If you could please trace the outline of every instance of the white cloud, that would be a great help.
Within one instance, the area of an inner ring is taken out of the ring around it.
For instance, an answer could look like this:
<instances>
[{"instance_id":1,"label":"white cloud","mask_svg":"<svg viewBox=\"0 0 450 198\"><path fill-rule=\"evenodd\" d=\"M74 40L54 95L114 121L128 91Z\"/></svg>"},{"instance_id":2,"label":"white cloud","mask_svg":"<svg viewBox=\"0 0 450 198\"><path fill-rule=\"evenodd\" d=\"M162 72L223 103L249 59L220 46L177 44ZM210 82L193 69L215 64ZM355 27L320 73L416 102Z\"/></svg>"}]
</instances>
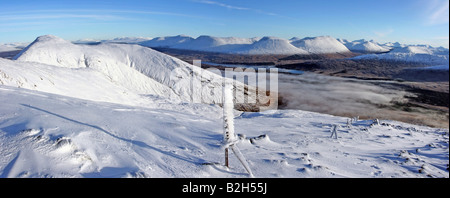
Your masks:
<instances>
[{"instance_id":1,"label":"white cloud","mask_svg":"<svg viewBox=\"0 0 450 198\"><path fill-rule=\"evenodd\" d=\"M207 4L220 6L225 8L239 10L250 10L250 8L249 8L234 6L222 3L214 1L206 0L194 0L195 2Z\"/></svg>"},{"instance_id":2,"label":"white cloud","mask_svg":"<svg viewBox=\"0 0 450 198\"><path fill-rule=\"evenodd\" d=\"M432 0L429 2L428 15L428 23L431 25L437 25L442 24L449 23L449 1L447 0Z\"/></svg>"},{"instance_id":3,"label":"white cloud","mask_svg":"<svg viewBox=\"0 0 450 198\"><path fill-rule=\"evenodd\" d=\"M206 4L219 6L222 7L229 9L238 10L243 10L255 12L260 14L264 14L264 15L280 17L292 19L293 18L285 16L275 13L257 9L245 7L240 7L232 5L226 4L220 2L208 0L191 0L194 2Z\"/></svg>"}]
</instances>

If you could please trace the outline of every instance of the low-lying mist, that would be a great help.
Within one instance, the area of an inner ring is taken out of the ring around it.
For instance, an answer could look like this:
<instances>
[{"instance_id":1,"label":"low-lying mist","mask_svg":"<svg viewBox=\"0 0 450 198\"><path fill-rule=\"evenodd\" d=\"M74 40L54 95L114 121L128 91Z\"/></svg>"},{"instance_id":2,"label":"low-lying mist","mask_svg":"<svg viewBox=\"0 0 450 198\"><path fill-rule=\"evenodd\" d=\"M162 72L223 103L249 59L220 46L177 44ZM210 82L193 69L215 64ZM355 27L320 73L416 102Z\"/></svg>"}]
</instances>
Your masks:
<instances>
[{"instance_id":1,"label":"low-lying mist","mask_svg":"<svg viewBox=\"0 0 450 198\"><path fill-rule=\"evenodd\" d=\"M382 83L388 85L394 82L386 81L376 81L362 80L329 76L312 73L305 73L301 75L297 75L278 73L278 93L280 97L280 102L279 109L289 109L311 111L339 116L352 117L358 116L362 119L368 119L395 120L413 124L426 125L434 127L448 128L448 113L438 111L417 106L411 105L408 98L415 97L413 93L403 90L397 86L381 86L377 84ZM237 72L234 75L241 76L246 74ZM243 77L236 79L243 79Z\"/></svg>"},{"instance_id":2,"label":"low-lying mist","mask_svg":"<svg viewBox=\"0 0 450 198\"><path fill-rule=\"evenodd\" d=\"M387 88L376 85L368 81L353 79L334 77L310 73L306 73L302 75L293 75L279 74L279 93L282 98L280 109L296 109L349 117L354 117L358 116L363 119L383 119L396 120L416 124L447 128L448 126L448 113L444 113L417 107L408 107L408 99L405 97L414 97L413 94L398 88Z\"/></svg>"},{"instance_id":3,"label":"low-lying mist","mask_svg":"<svg viewBox=\"0 0 450 198\"><path fill-rule=\"evenodd\" d=\"M387 89L360 81L309 73L297 76L281 74L279 76L279 92L283 99L283 103L282 108L287 109L299 109L311 111L335 114L343 115L356 116L372 117L381 104L383 106L396 102L400 103L406 101L405 96L408 93L404 91Z\"/></svg>"}]
</instances>

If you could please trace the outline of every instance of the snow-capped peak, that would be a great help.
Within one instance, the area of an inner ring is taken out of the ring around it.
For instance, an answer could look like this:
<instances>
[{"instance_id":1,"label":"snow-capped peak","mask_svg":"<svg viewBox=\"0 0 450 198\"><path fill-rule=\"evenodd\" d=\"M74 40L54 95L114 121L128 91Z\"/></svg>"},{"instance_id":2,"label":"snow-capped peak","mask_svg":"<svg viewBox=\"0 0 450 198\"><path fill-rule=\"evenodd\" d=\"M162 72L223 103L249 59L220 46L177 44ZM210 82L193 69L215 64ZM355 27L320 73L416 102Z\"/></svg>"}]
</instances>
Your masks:
<instances>
[{"instance_id":1,"label":"snow-capped peak","mask_svg":"<svg viewBox=\"0 0 450 198\"><path fill-rule=\"evenodd\" d=\"M317 37L307 37L303 39L294 41L293 40L292 44L297 47L305 50L311 53L319 54L332 53L345 53L350 52L343 44L334 38L329 36L321 36Z\"/></svg>"},{"instance_id":2,"label":"snow-capped peak","mask_svg":"<svg viewBox=\"0 0 450 198\"><path fill-rule=\"evenodd\" d=\"M56 36L52 35L42 35L44 36L40 36L34 41L37 42L55 42L65 43L69 42L65 40Z\"/></svg>"}]
</instances>

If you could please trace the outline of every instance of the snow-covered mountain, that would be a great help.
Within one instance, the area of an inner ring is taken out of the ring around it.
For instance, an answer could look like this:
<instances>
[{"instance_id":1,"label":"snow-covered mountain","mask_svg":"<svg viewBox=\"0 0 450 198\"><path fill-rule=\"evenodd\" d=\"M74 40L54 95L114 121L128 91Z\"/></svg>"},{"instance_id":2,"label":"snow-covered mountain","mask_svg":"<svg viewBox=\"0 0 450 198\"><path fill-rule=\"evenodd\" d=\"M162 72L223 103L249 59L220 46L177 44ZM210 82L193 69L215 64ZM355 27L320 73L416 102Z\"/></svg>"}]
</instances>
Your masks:
<instances>
[{"instance_id":1,"label":"snow-covered mountain","mask_svg":"<svg viewBox=\"0 0 450 198\"><path fill-rule=\"evenodd\" d=\"M287 55L296 54L309 54L305 50L299 49L292 45L288 40L274 37L254 38L221 37L201 36L195 39L185 36L178 36L176 37L166 37L156 38L150 41L141 43L141 45L149 47L168 47L178 49L212 52L228 53L235 54L250 54L254 55L257 54L289 54Z\"/></svg>"},{"instance_id":2,"label":"snow-covered mountain","mask_svg":"<svg viewBox=\"0 0 450 198\"><path fill-rule=\"evenodd\" d=\"M196 101L212 104L221 103L222 97L222 83L225 81L223 77L184 62L180 60L145 47L137 45L123 44L113 44L109 43L96 45L76 45L70 42L54 36L48 35L39 37L31 44L15 57L16 61L10 62L9 63L14 65L18 62L37 63L34 67L48 67L44 65L50 65L60 67L63 73L57 75L64 76L69 75L70 72L76 73L81 72L91 71L102 74L111 83L121 87L135 94L156 95L177 100L186 101L192 101L194 97ZM34 75L35 79L40 75L44 75L38 72L29 74L18 72L13 74L7 73L3 76L17 76L16 79L8 81L13 86L17 86L17 82L26 83L31 82L26 75ZM250 98L255 98L256 88L248 87L241 83L236 82L235 88L240 91L247 90ZM40 90L42 81L35 80L36 86L30 85L33 89ZM92 77L86 84L96 84L95 77ZM98 88L112 86L111 85L98 85ZM76 95L68 94L68 96L77 97ZM43 71L51 75L47 69ZM7 66L8 62L3 61ZM78 84L74 80L74 85ZM60 94L60 92L50 92ZM25 64L20 67L26 67ZM9 70L15 66L11 66ZM227 79L227 83L231 82Z\"/></svg>"},{"instance_id":3,"label":"snow-covered mountain","mask_svg":"<svg viewBox=\"0 0 450 198\"><path fill-rule=\"evenodd\" d=\"M215 52L228 53L232 53L247 45L250 45L259 40L258 38L248 38L226 37L219 37L205 36L201 36L195 39L173 46L173 48L182 49L201 51Z\"/></svg>"},{"instance_id":4,"label":"snow-covered mountain","mask_svg":"<svg viewBox=\"0 0 450 198\"><path fill-rule=\"evenodd\" d=\"M311 53L316 54L338 53L346 53L351 52L347 49L348 48L334 38L329 36L321 36L319 37L309 37L302 39L295 38L291 39L291 44L301 49L303 49Z\"/></svg>"},{"instance_id":5,"label":"snow-covered mountain","mask_svg":"<svg viewBox=\"0 0 450 198\"><path fill-rule=\"evenodd\" d=\"M287 54L285 55L292 54L309 54L308 52L302 49L300 49L292 45L288 40L280 38L272 37L265 37L250 45L247 45L243 47L236 51L234 53L245 54Z\"/></svg>"},{"instance_id":6,"label":"snow-covered mountain","mask_svg":"<svg viewBox=\"0 0 450 198\"><path fill-rule=\"evenodd\" d=\"M344 39L340 39L340 42L344 44L349 50L354 52L371 53L382 53L389 52L390 50L390 48L381 46L377 43L373 41L367 41L363 39L360 40L350 41Z\"/></svg>"},{"instance_id":7,"label":"snow-covered mountain","mask_svg":"<svg viewBox=\"0 0 450 198\"><path fill-rule=\"evenodd\" d=\"M449 50L445 48L440 47L436 48L429 46L425 46L409 46L401 48L394 48L391 52L383 54L370 54L354 57L354 59L376 59L398 61L415 62L428 64L431 65L449 65Z\"/></svg>"},{"instance_id":8,"label":"snow-covered mountain","mask_svg":"<svg viewBox=\"0 0 450 198\"><path fill-rule=\"evenodd\" d=\"M307 52L292 45L288 40L274 37L254 38L221 37L201 36L195 39L187 36L177 36L175 37L164 37L156 38L150 41L140 43L140 45L150 47L167 47L177 49L193 50L198 51L215 52L237 54L307 54Z\"/></svg>"},{"instance_id":9,"label":"snow-covered mountain","mask_svg":"<svg viewBox=\"0 0 450 198\"><path fill-rule=\"evenodd\" d=\"M389 42L387 43L381 44L380 46L385 48L387 49L391 49L391 50L396 48L400 48L407 47L407 45L399 43L400 42Z\"/></svg>"},{"instance_id":10,"label":"snow-covered mountain","mask_svg":"<svg viewBox=\"0 0 450 198\"><path fill-rule=\"evenodd\" d=\"M148 47L172 47L189 41L194 40L194 38L184 35L180 35L176 36L160 37L158 37L148 41L141 42L140 45Z\"/></svg>"}]
</instances>

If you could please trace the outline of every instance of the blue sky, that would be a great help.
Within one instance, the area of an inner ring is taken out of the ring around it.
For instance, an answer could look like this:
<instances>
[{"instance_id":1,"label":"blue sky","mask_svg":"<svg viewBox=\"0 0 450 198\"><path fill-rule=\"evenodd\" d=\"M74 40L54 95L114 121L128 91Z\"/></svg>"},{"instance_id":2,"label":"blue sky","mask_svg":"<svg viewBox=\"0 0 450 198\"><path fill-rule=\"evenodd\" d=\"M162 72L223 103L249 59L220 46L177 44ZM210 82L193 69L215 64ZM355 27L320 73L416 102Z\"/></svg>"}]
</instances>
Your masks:
<instances>
[{"instance_id":1,"label":"blue sky","mask_svg":"<svg viewBox=\"0 0 450 198\"><path fill-rule=\"evenodd\" d=\"M306 1L298 0L129 0L125 1L103 0L94 1L90 0L67 1L61 0L0 0L0 43L33 41L39 35L52 34L68 40L90 39L108 39L125 36L136 37L152 37L184 34L196 37L202 35L248 37L275 36L285 38L329 35L338 38L354 40L363 38L380 42L398 41L402 43L413 44L430 44L436 46L449 47L449 0L310 0Z\"/></svg>"}]
</instances>

